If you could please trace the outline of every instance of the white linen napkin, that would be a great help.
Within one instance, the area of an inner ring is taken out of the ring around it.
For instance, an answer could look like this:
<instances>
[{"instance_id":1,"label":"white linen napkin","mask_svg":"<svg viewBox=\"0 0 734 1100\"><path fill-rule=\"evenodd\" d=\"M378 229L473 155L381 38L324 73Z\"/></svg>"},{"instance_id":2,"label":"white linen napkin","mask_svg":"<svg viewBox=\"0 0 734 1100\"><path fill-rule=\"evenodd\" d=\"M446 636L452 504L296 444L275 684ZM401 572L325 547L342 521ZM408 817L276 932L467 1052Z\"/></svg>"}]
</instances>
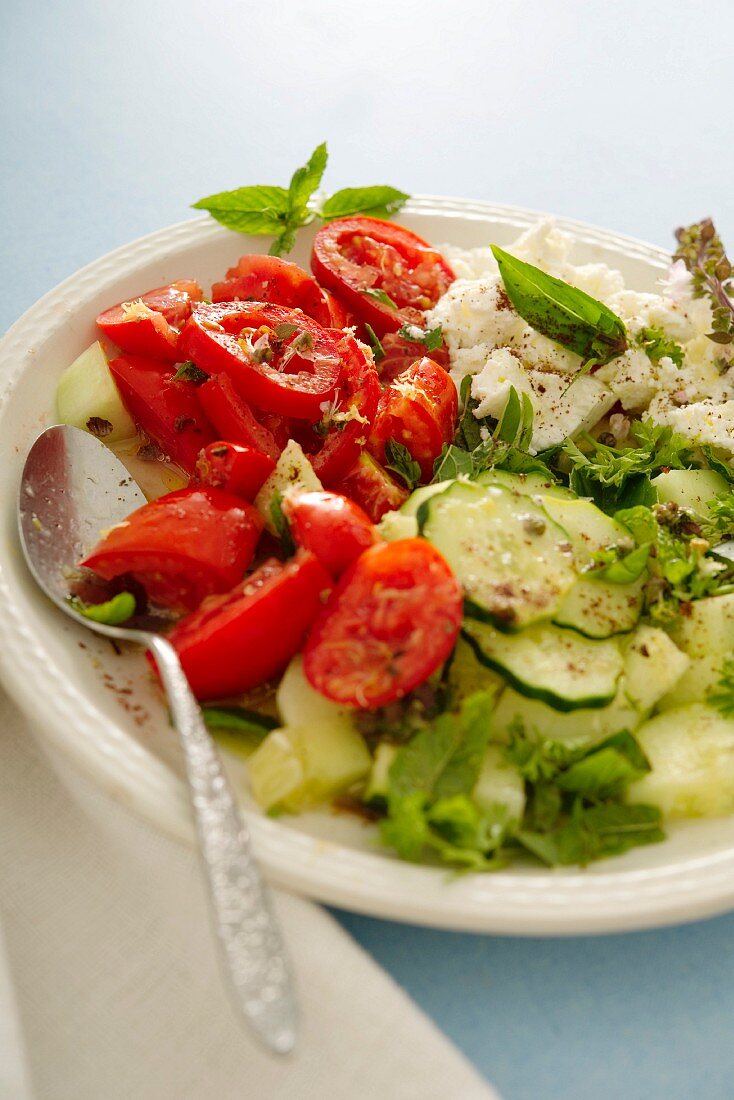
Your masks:
<instances>
[{"instance_id":1,"label":"white linen napkin","mask_svg":"<svg viewBox=\"0 0 734 1100\"><path fill-rule=\"evenodd\" d=\"M91 792L115 819L114 840L101 832L72 799L48 765L25 722L4 698L0 698L0 901L30 1075L37 1100L287 1100L493 1100L498 1096L399 988L320 906L278 891L275 902L295 964L303 1018L298 1050L286 1060L276 1061L261 1051L235 1019L220 980L196 855L159 834L100 792Z\"/></svg>"}]
</instances>

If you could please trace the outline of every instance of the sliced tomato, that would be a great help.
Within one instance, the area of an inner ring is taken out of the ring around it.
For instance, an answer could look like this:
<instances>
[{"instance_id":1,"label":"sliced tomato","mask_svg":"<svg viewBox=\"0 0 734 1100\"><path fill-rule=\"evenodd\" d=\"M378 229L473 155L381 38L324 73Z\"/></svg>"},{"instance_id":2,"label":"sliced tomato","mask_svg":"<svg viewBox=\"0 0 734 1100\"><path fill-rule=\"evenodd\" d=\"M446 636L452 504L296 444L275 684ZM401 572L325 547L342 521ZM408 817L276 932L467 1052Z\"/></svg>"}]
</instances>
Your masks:
<instances>
[{"instance_id":1,"label":"sliced tomato","mask_svg":"<svg viewBox=\"0 0 734 1100\"><path fill-rule=\"evenodd\" d=\"M443 343L437 348L427 352L422 343L410 340L396 333L386 333L381 342L384 354L377 364L378 373L383 384L389 384L417 361L425 357L429 358L447 370L450 362L448 351Z\"/></svg>"},{"instance_id":2,"label":"sliced tomato","mask_svg":"<svg viewBox=\"0 0 734 1100\"><path fill-rule=\"evenodd\" d=\"M321 326L301 312L274 305L234 302L198 306L182 330L179 341L180 352L210 374L227 374L242 397L254 407L286 416L316 421L321 418L321 406L333 398L340 378L341 362L337 346L339 334Z\"/></svg>"},{"instance_id":3,"label":"sliced tomato","mask_svg":"<svg viewBox=\"0 0 734 1100\"><path fill-rule=\"evenodd\" d=\"M356 502L375 524L385 513L399 508L407 499L409 494L405 486L397 482L372 455L364 450L351 470L334 486L336 490Z\"/></svg>"},{"instance_id":4,"label":"sliced tomato","mask_svg":"<svg viewBox=\"0 0 734 1100\"><path fill-rule=\"evenodd\" d=\"M192 689L199 699L223 698L246 691L280 674L302 646L307 632L322 606L323 599L333 583L314 555L305 550L301 550L285 564L271 559L225 595L210 602L176 625L168 637L176 649Z\"/></svg>"},{"instance_id":5,"label":"sliced tomato","mask_svg":"<svg viewBox=\"0 0 734 1100\"><path fill-rule=\"evenodd\" d=\"M175 362L181 358L177 352L178 329L190 316L194 303L202 300L202 289L195 281L183 280L148 292L135 299L117 305L99 315L96 322L104 335L124 351L138 355L149 356Z\"/></svg>"},{"instance_id":6,"label":"sliced tomato","mask_svg":"<svg viewBox=\"0 0 734 1100\"><path fill-rule=\"evenodd\" d=\"M223 374L212 377L198 388L197 393L201 406L221 437L231 442L257 450L277 461L282 449L271 430L257 419L247 403L235 389L228 375Z\"/></svg>"},{"instance_id":7,"label":"sliced tomato","mask_svg":"<svg viewBox=\"0 0 734 1100\"><path fill-rule=\"evenodd\" d=\"M378 544L365 551L343 575L312 628L304 652L304 671L311 685L329 699L347 705L372 709L399 699L420 684L447 659L454 646L461 625L463 603L461 587L442 556L424 539L408 539Z\"/></svg>"},{"instance_id":8,"label":"sliced tomato","mask_svg":"<svg viewBox=\"0 0 734 1100\"><path fill-rule=\"evenodd\" d=\"M175 379L175 372L169 364L153 359L128 354L111 361L109 367L128 412L139 427L160 449L164 457L177 465L190 476L195 472L199 450L217 437L199 402L197 386L191 381Z\"/></svg>"},{"instance_id":9,"label":"sliced tomato","mask_svg":"<svg viewBox=\"0 0 734 1100\"><path fill-rule=\"evenodd\" d=\"M326 411L327 433L320 449L312 458L314 470L323 484L331 488L352 468L366 444L370 429L377 410L380 391L378 376L372 358L350 333L340 335L337 347L342 365L342 377L332 413Z\"/></svg>"},{"instance_id":10,"label":"sliced tomato","mask_svg":"<svg viewBox=\"0 0 734 1100\"><path fill-rule=\"evenodd\" d=\"M337 493L312 491L288 494L284 497L282 506L296 544L311 551L332 576L337 577L366 549L378 541L378 534L372 522L363 510L351 500Z\"/></svg>"},{"instance_id":11,"label":"sliced tomato","mask_svg":"<svg viewBox=\"0 0 734 1100\"><path fill-rule=\"evenodd\" d=\"M326 294L311 275L294 263L272 256L256 254L241 256L236 265L228 270L224 280L212 286L212 299L214 303L237 300L273 303L293 309L298 309L324 327L332 327L332 311Z\"/></svg>"},{"instance_id":12,"label":"sliced tomato","mask_svg":"<svg viewBox=\"0 0 734 1100\"><path fill-rule=\"evenodd\" d=\"M362 216L335 220L321 228L315 236L311 260L312 271L321 285L338 296L345 306L362 322L370 324L378 336L396 331L406 323L422 324L424 312L433 307L454 279L454 273L440 253L411 231L387 221Z\"/></svg>"},{"instance_id":13,"label":"sliced tomato","mask_svg":"<svg viewBox=\"0 0 734 1100\"><path fill-rule=\"evenodd\" d=\"M199 486L171 492L144 505L121 523L112 528L81 564L108 580L127 573L143 585L151 602L177 610L190 610L198 606L205 597L228 590L241 579L251 563L264 524L259 514L248 502L220 489Z\"/></svg>"},{"instance_id":14,"label":"sliced tomato","mask_svg":"<svg viewBox=\"0 0 734 1100\"><path fill-rule=\"evenodd\" d=\"M224 441L217 441L202 449L197 462L197 472L200 483L221 489L250 501L253 500L267 478L275 468L275 460L270 456L250 447Z\"/></svg>"},{"instance_id":15,"label":"sliced tomato","mask_svg":"<svg viewBox=\"0 0 734 1100\"><path fill-rule=\"evenodd\" d=\"M415 461L419 463L423 482L432 478L433 465L445 442L450 443L454 437L458 412L458 400L455 386L449 374L431 359L423 358L411 366L383 391L368 443L369 450L378 460L385 462L385 444L392 439L406 447Z\"/></svg>"},{"instance_id":16,"label":"sliced tomato","mask_svg":"<svg viewBox=\"0 0 734 1100\"><path fill-rule=\"evenodd\" d=\"M356 325L356 319L344 304L333 294L324 290L323 292L328 302L330 311L330 318L329 327L337 329L342 329Z\"/></svg>"}]
</instances>

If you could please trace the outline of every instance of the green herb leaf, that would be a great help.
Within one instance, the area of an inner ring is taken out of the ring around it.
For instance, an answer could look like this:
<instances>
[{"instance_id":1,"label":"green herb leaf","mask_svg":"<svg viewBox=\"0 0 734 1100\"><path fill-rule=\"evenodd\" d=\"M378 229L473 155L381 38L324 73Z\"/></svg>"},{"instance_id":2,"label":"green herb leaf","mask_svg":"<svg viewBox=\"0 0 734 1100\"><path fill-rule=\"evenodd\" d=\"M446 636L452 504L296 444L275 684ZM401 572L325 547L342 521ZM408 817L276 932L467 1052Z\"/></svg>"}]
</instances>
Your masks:
<instances>
[{"instance_id":1,"label":"green herb leaf","mask_svg":"<svg viewBox=\"0 0 734 1100\"><path fill-rule=\"evenodd\" d=\"M440 454L434 462L432 480L435 483L461 476L471 477L474 472L474 464L471 454L458 446L444 444Z\"/></svg>"},{"instance_id":2,"label":"green herb leaf","mask_svg":"<svg viewBox=\"0 0 734 1100\"><path fill-rule=\"evenodd\" d=\"M250 186L219 193L203 198L192 204L194 208L208 211L216 220L228 228L243 233L253 235L266 235L279 232L287 221L289 209L289 193L285 188L270 186Z\"/></svg>"},{"instance_id":3,"label":"green herb leaf","mask_svg":"<svg viewBox=\"0 0 734 1100\"><path fill-rule=\"evenodd\" d=\"M222 730L246 733L265 734L278 726L277 720L269 716L238 706L221 706L217 707L201 707L202 716L207 727L213 730Z\"/></svg>"},{"instance_id":4,"label":"green herb leaf","mask_svg":"<svg viewBox=\"0 0 734 1100\"><path fill-rule=\"evenodd\" d=\"M701 449L709 468L723 476L729 484L734 484L734 467L727 462L717 456L715 452L711 446L704 444Z\"/></svg>"},{"instance_id":5,"label":"green herb leaf","mask_svg":"<svg viewBox=\"0 0 734 1100\"><path fill-rule=\"evenodd\" d=\"M410 196L391 186L375 185L361 188L345 188L334 193L323 203L319 212L321 217L326 221L358 214L365 214L378 217L389 217L401 209Z\"/></svg>"},{"instance_id":6,"label":"green herb leaf","mask_svg":"<svg viewBox=\"0 0 734 1100\"><path fill-rule=\"evenodd\" d=\"M592 555L595 562L601 563L601 568L595 568L586 573L590 578L614 584L629 584L639 579L646 570L652 544L647 543L622 553L619 547L609 547Z\"/></svg>"},{"instance_id":7,"label":"green herb leaf","mask_svg":"<svg viewBox=\"0 0 734 1100\"><path fill-rule=\"evenodd\" d=\"M559 778L558 783L561 789L583 795L587 798L606 798L622 792L624 788L650 770L648 764L642 771L622 752L613 747L602 747L571 766Z\"/></svg>"},{"instance_id":8,"label":"green herb leaf","mask_svg":"<svg viewBox=\"0 0 734 1100\"><path fill-rule=\"evenodd\" d=\"M397 335L410 342L419 343L423 345L427 351L431 351L435 350L441 346L443 341L442 328L440 324L432 329L423 329L419 326L410 324L406 324L399 329Z\"/></svg>"},{"instance_id":9,"label":"green herb leaf","mask_svg":"<svg viewBox=\"0 0 734 1100\"><path fill-rule=\"evenodd\" d=\"M75 597L69 597L69 602L73 608L80 616L98 623L111 626L118 625L128 620L135 614L136 606L135 596L128 592L123 592L116 595L109 600L98 604L88 604Z\"/></svg>"},{"instance_id":10,"label":"green herb leaf","mask_svg":"<svg viewBox=\"0 0 734 1100\"><path fill-rule=\"evenodd\" d=\"M374 299L394 310L397 310L397 305L391 297L381 288L368 288L363 291L365 295Z\"/></svg>"},{"instance_id":11,"label":"green herb leaf","mask_svg":"<svg viewBox=\"0 0 734 1100\"><path fill-rule=\"evenodd\" d=\"M190 381L197 385L202 384L210 378L210 375L197 366L193 361L184 361L178 368L173 378L173 381Z\"/></svg>"},{"instance_id":12,"label":"green herb leaf","mask_svg":"<svg viewBox=\"0 0 734 1100\"><path fill-rule=\"evenodd\" d=\"M430 807L423 794L415 792L395 800L388 817L379 823L382 842L394 848L403 859L417 861L427 852L450 864L467 870L478 871L495 869L502 865L502 861L492 853L499 847L504 837L507 823L501 810L495 814L483 812L466 796L459 795L439 800Z\"/></svg>"},{"instance_id":13,"label":"green herb leaf","mask_svg":"<svg viewBox=\"0 0 734 1100\"><path fill-rule=\"evenodd\" d=\"M270 504L270 513L273 525L281 542L281 547L285 557L292 557L296 551L296 546L289 523L282 509L283 493L277 489L273 492Z\"/></svg>"},{"instance_id":14,"label":"green herb leaf","mask_svg":"<svg viewBox=\"0 0 734 1100\"><path fill-rule=\"evenodd\" d=\"M306 164L296 169L291 179L288 192L289 206L290 212L304 214L308 202L314 192L320 185L328 160L327 143L321 143L314 151Z\"/></svg>"},{"instance_id":15,"label":"green herb leaf","mask_svg":"<svg viewBox=\"0 0 734 1100\"><path fill-rule=\"evenodd\" d=\"M584 360L596 359L597 364L602 365L622 354L628 347L625 327L621 319L603 304L582 291L513 256L497 246L492 247L508 297L520 316L537 331L579 355Z\"/></svg>"},{"instance_id":16,"label":"green herb leaf","mask_svg":"<svg viewBox=\"0 0 734 1100\"><path fill-rule=\"evenodd\" d=\"M421 469L419 464L415 461L407 448L392 437L385 445L385 467L395 473L403 480L409 491L413 490L420 480L421 476Z\"/></svg>"},{"instance_id":17,"label":"green herb leaf","mask_svg":"<svg viewBox=\"0 0 734 1100\"><path fill-rule=\"evenodd\" d=\"M661 813L656 806L610 802L595 806L585 807L578 800L569 820L557 830L546 834L521 829L514 835L522 845L549 866L579 864L583 866L595 859L621 854L633 847L662 841L664 837L661 825Z\"/></svg>"},{"instance_id":18,"label":"green herb leaf","mask_svg":"<svg viewBox=\"0 0 734 1100\"><path fill-rule=\"evenodd\" d=\"M725 659L721 667L715 689L709 692L707 702L714 707L726 718L734 718L734 658L729 657Z\"/></svg>"},{"instance_id":19,"label":"green herb leaf","mask_svg":"<svg viewBox=\"0 0 734 1100\"><path fill-rule=\"evenodd\" d=\"M480 403L471 396L472 375L465 375L461 382L459 398L459 422L454 444L470 452L474 451L482 441L481 428L483 423L474 416L474 411Z\"/></svg>"},{"instance_id":20,"label":"green herb leaf","mask_svg":"<svg viewBox=\"0 0 734 1100\"><path fill-rule=\"evenodd\" d=\"M644 350L651 362L655 364L659 363L662 358L667 357L671 359L679 369L683 366L684 354L682 347L672 339L668 337L664 330L658 326L649 326L641 329L634 340L634 345Z\"/></svg>"},{"instance_id":21,"label":"green herb leaf","mask_svg":"<svg viewBox=\"0 0 734 1100\"><path fill-rule=\"evenodd\" d=\"M365 323L365 328L369 343L373 353L374 362L379 363L385 356L384 348L379 338L376 334L373 328L369 324Z\"/></svg>"}]
</instances>

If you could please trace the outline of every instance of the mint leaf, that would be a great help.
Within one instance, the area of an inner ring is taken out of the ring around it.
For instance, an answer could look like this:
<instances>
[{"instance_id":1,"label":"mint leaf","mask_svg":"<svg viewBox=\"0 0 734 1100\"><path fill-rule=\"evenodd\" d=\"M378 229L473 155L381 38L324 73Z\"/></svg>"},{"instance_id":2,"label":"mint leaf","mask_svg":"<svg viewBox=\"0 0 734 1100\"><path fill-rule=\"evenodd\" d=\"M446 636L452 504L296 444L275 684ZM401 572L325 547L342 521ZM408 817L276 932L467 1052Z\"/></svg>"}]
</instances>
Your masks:
<instances>
[{"instance_id":1,"label":"mint leaf","mask_svg":"<svg viewBox=\"0 0 734 1100\"><path fill-rule=\"evenodd\" d=\"M365 214L378 217L388 217L400 210L411 196L391 186L376 185L359 188L347 188L337 191L324 201L319 212L321 217L326 221L358 214Z\"/></svg>"},{"instance_id":2,"label":"mint leaf","mask_svg":"<svg viewBox=\"0 0 734 1100\"><path fill-rule=\"evenodd\" d=\"M287 225L274 239L268 251L269 255L277 256L279 257L290 252L295 244L297 226L291 225Z\"/></svg>"},{"instance_id":3,"label":"mint leaf","mask_svg":"<svg viewBox=\"0 0 734 1100\"><path fill-rule=\"evenodd\" d=\"M210 378L210 375L197 366L193 361L186 361L180 364L172 380L175 381L190 381L197 385L204 383Z\"/></svg>"},{"instance_id":4,"label":"mint leaf","mask_svg":"<svg viewBox=\"0 0 734 1100\"><path fill-rule=\"evenodd\" d=\"M130 592L123 592L116 595L109 600L98 604L88 604L75 597L70 597L69 602L75 611L82 617L101 624L113 626L123 623L135 615L136 605L135 597Z\"/></svg>"},{"instance_id":5,"label":"mint leaf","mask_svg":"<svg viewBox=\"0 0 734 1100\"><path fill-rule=\"evenodd\" d=\"M650 770L649 765L641 770L622 752L614 747L608 746L599 749L572 765L559 777L558 784L562 790L582 794L587 798L606 798L622 792L624 788Z\"/></svg>"},{"instance_id":6,"label":"mint leaf","mask_svg":"<svg viewBox=\"0 0 734 1100\"><path fill-rule=\"evenodd\" d=\"M403 480L409 491L413 490L420 480L421 474L420 465L415 461L407 448L392 437L385 445L385 467L395 473Z\"/></svg>"},{"instance_id":7,"label":"mint leaf","mask_svg":"<svg viewBox=\"0 0 734 1100\"><path fill-rule=\"evenodd\" d=\"M661 827L661 814L658 808L648 805L613 802L587 807L577 800L567 822L553 832L545 833L523 830L516 831L515 836L521 845L549 866L579 864L584 866L593 860L620 854L633 847L662 841L665 837Z\"/></svg>"},{"instance_id":8,"label":"mint leaf","mask_svg":"<svg viewBox=\"0 0 734 1100\"><path fill-rule=\"evenodd\" d=\"M592 359L602 366L627 350L626 330L622 320L602 303L564 281L548 275L536 267L518 259L497 246L492 246L492 251L497 261L506 292L513 306L523 319L537 331L579 355L585 361Z\"/></svg>"},{"instance_id":9,"label":"mint leaf","mask_svg":"<svg viewBox=\"0 0 734 1100\"><path fill-rule=\"evenodd\" d=\"M205 723L210 729L263 734L278 726L278 721L269 716L237 706L202 707L201 712Z\"/></svg>"},{"instance_id":10,"label":"mint leaf","mask_svg":"<svg viewBox=\"0 0 734 1100\"><path fill-rule=\"evenodd\" d=\"M374 299L394 310L397 310L397 305L391 297L381 288L368 288L363 291L365 295Z\"/></svg>"},{"instance_id":11,"label":"mint leaf","mask_svg":"<svg viewBox=\"0 0 734 1100\"><path fill-rule=\"evenodd\" d=\"M219 193L203 198L192 204L194 208L208 211L218 222L230 229L250 235L266 235L279 232L287 220L289 209L289 195L287 190L281 187L264 186L245 187Z\"/></svg>"},{"instance_id":12,"label":"mint leaf","mask_svg":"<svg viewBox=\"0 0 734 1100\"><path fill-rule=\"evenodd\" d=\"M397 335L402 338L410 342L419 343L423 345L427 351L434 351L443 344L442 327L440 324L431 330L423 329L419 326L410 324L406 324L399 329Z\"/></svg>"},{"instance_id":13,"label":"mint leaf","mask_svg":"<svg viewBox=\"0 0 734 1100\"><path fill-rule=\"evenodd\" d=\"M474 472L474 464L471 454L465 450L453 444L449 445L444 444L440 454L434 462L432 477L432 484L461 476L471 477Z\"/></svg>"},{"instance_id":14,"label":"mint leaf","mask_svg":"<svg viewBox=\"0 0 734 1100\"><path fill-rule=\"evenodd\" d=\"M304 213L309 200L314 192L320 185L328 160L327 143L321 143L314 151L306 165L296 169L291 179L288 191L289 209L292 214Z\"/></svg>"},{"instance_id":15,"label":"mint leaf","mask_svg":"<svg viewBox=\"0 0 734 1100\"><path fill-rule=\"evenodd\" d=\"M365 328L369 343L373 353L374 363L379 363L385 356L384 348L379 338L369 324L365 323Z\"/></svg>"}]
</instances>

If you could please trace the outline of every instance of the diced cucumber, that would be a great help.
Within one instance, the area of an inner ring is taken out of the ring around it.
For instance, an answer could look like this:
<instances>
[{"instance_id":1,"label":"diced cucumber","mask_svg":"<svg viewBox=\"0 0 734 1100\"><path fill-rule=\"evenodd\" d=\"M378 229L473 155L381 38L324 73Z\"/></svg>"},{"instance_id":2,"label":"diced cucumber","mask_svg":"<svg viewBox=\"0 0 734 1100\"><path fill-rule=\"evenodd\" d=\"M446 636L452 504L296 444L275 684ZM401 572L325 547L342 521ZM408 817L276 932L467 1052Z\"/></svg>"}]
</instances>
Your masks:
<instances>
[{"instance_id":1,"label":"diced cucumber","mask_svg":"<svg viewBox=\"0 0 734 1100\"><path fill-rule=\"evenodd\" d=\"M505 760L501 747L497 745L490 745L486 750L477 781L473 790L473 799L482 809L489 810L498 806L504 807L510 819L521 821L524 810L526 798L524 781L518 770Z\"/></svg>"},{"instance_id":2,"label":"diced cucumber","mask_svg":"<svg viewBox=\"0 0 734 1100\"><path fill-rule=\"evenodd\" d=\"M348 789L368 775L371 767L371 757L363 739L347 719L333 718L315 726L288 726L271 731L250 757L248 763L252 791L257 803L266 810L279 809L296 812L324 801Z\"/></svg>"},{"instance_id":3,"label":"diced cucumber","mask_svg":"<svg viewBox=\"0 0 734 1100\"><path fill-rule=\"evenodd\" d=\"M677 620L669 631L674 642L690 659L689 667L660 701L659 709L664 710L704 701L719 679L724 661L734 653L734 594L710 597L692 602L688 615Z\"/></svg>"},{"instance_id":4,"label":"diced cucumber","mask_svg":"<svg viewBox=\"0 0 734 1100\"><path fill-rule=\"evenodd\" d=\"M575 494L565 486L556 483L537 472L518 473L492 468L479 475L476 479L478 484L487 485L500 485L525 495L548 495L561 498L575 498Z\"/></svg>"},{"instance_id":5,"label":"diced cucumber","mask_svg":"<svg viewBox=\"0 0 734 1100\"><path fill-rule=\"evenodd\" d=\"M448 671L448 684L454 697L462 699L478 691L486 691L496 698L504 687L504 681L499 675L478 660L473 648L465 639L459 636Z\"/></svg>"},{"instance_id":6,"label":"diced cucumber","mask_svg":"<svg viewBox=\"0 0 734 1100\"><path fill-rule=\"evenodd\" d=\"M723 476L713 470L672 470L660 474L651 480L660 503L671 502L703 518L708 518L710 514L707 504L719 494L727 492L729 486Z\"/></svg>"},{"instance_id":7,"label":"diced cucumber","mask_svg":"<svg viewBox=\"0 0 734 1100\"><path fill-rule=\"evenodd\" d=\"M498 486L480 486L474 483L456 481L418 506L418 521L421 534L432 542L445 557L463 587L467 615L492 622L506 630L517 630L531 623L551 617L576 579L571 550L565 531L555 524L534 500Z\"/></svg>"},{"instance_id":8,"label":"diced cucumber","mask_svg":"<svg viewBox=\"0 0 734 1100\"><path fill-rule=\"evenodd\" d=\"M441 493L454 483L454 480L449 479L444 481L429 485L420 487L414 490L408 498L402 505L399 511L404 515L411 516L416 516L419 508L422 503L438 493Z\"/></svg>"},{"instance_id":9,"label":"diced cucumber","mask_svg":"<svg viewBox=\"0 0 734 1100\"><path fill-rule=\"evenodd\" d=\"M564 714L542 702L521 695L508 687L501 696L493 716L493 737L502 741L508 740L513 726L519 722L529 732L534 731L544 739L562 742L571 746L590 746L623 729L632 731L638 726L641 719L633 707L625 698L621 688L610 704L605 707L592 709L581 708Z\"/></svg>"},{"instance_id":10,"label":"diced cucumber","mask_svg":"<svg viewBox=\"0 0 734 1100\"><path fill-rule=\"evenodd\" d=\"M286 726L315 726L323 722L339 721L343 719L350 721L350 710L328 699L312 687L304 675L302 657L299 653L291 661L282 678L277 690L275 700L278 713L282 724Z\"/></svg>"},{"instance_id":11,"label":"diced cucumber","mask_svg":"<svg viewBox=\"0 0 734 1100\"><path fill-rule=\"evenodd\" d=\"M566 596L553 618L557 625L569 627L591 638L604 638L628 632L634 628L642 611L642 591L647 577L644 573L637 581L627 585L614 584L581 575ZM555 522L567 532L572 543L577 569L581 571L592 562L592 553L630 538L629 533L590 501L579 499L562 499L546 495L541 497L544 508Z\"/></svg>"},{"instance_id":12,"label":"diced cucumber","mask_svg":"<svg viewBox=\"0 0 734 1100\"><path fill-rule=\"evenodd\" d=\"M489 624L466 619L461 632L473 647L479 660L500 673L519 693L546 703L560 711L604 707L614 698L623 668L623 657L615 640L592 641L574 632L549 625L538 625L513 635L500 632Z\"/></svg>"},{"instance_id":13,"label":"diced cucumber","mask_svg":"<svg viewBox=\"0 0 734 1100\"><path fill-rule=\"evenodd\" d=\"M371 769L362 799L367 805L380 807L385 805L387 798L389 782L389 771L399 746L386 742L379 742L373 758Z\"/></svg>"},{"instance_id":14,"label":"diced cucumber","mask_svg":"<svg viewBox=\"0 0 734 1100\"><path fill-rule=\"evenodd\" d=\"M643 624L633 633L624 649L624 691L633 706L643 715L649 713L662 697L673 688L685 673L690 664L690 658L680 649L663 630Z\"/></svg>"},{"instance_id":15,"label":"diced cucumber","mask_svg":"<svg viewBox=\"0 0 734 1100\"><path fill-rule=\"evenodd\" d=\"M400 510L387 512L376 526L381 538L387 541L396 541L402 539L418 537L418 524L414 515L405 514Z\"/></svg>"},{"instance_id":16,"label":"diced cucumber","mask_svg":"<svg viewBox=\"0 0 734 1100\"><path fill-rule=\"evenodd\" d=\"M266 529L272 534L277 534L271 515L271 505L276 492L283 494L290 490L315 491L321 490L323 486L314 471L310 461L296 440L290 439L279 458L275 468L266 480L255 498L254 504L264 520Z\"/></svg>"},{"instance_id":17,"label":"diced cucumber","mask_svg":"<svg viewBox=\"0 0 734 1100\"><path fill-rule=\"evenodd\" d=\"M636 732L636 736L653 770L628 788L628 799L632 802L643 802L657 805L667 818L717 817L734 811L734 721L724 718L714 709L702 704L693 704L660 714L642 725Z\"/></svg>"},{"instance_id":18,"label":"diced cucumber","mask_svg":"<svg viewBox=\"0 0 734 1100\"><path fill-rule=\"evenodd\" d=\"M62 374L57 385L56 400L58 417L62 423L90 431L95 421L99 421L95 433L108 444L136 436L135 424L126 410L109 369L107 358L100 343L96 341L82 353Z\"/></svg>"}]
</instances>

